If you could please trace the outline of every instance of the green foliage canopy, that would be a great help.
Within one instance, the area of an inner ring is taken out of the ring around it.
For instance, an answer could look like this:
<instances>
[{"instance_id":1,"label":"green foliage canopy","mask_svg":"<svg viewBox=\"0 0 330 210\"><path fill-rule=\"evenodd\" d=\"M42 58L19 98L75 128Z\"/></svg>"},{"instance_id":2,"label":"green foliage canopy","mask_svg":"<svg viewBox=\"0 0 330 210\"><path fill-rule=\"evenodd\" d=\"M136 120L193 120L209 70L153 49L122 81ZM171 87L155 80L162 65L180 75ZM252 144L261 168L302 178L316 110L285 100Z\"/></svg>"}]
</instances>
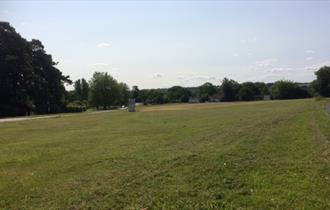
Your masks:
<instances>
[{"instance_id":1,"label":"green foliage canopy","mask_svg":"<svg viewBox=\"0 0 330 210\"><path fill-rule=\"evenodd\" d=\"M316 92L320 95L326 97L330 97L330 67L326 66L325 66L316 71L315 74L317 78L313 82L313 87Z\"/></svg>"}]
</instances>

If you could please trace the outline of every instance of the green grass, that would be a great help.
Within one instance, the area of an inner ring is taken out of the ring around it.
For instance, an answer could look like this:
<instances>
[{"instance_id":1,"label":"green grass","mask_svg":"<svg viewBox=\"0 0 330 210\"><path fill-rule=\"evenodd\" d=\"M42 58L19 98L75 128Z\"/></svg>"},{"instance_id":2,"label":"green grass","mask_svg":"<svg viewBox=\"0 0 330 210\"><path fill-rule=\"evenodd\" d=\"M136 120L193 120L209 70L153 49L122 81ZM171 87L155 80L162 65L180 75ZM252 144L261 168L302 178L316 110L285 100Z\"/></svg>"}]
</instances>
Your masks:
<instances>
[{"instance_id":1,"label":"green grass","mask_svg":"<svg viewBox=\"0 0 330 210\"><path fill-rule=\"evenodd\" d=\"M303 100L191 105L170 105L142 107L135 114L122 111L96 114L83 114L71 116L6 123L0 124L0 209L157 209L330 209L330 117L324 110L325 101Z\"/></svg>"}]
</instances>

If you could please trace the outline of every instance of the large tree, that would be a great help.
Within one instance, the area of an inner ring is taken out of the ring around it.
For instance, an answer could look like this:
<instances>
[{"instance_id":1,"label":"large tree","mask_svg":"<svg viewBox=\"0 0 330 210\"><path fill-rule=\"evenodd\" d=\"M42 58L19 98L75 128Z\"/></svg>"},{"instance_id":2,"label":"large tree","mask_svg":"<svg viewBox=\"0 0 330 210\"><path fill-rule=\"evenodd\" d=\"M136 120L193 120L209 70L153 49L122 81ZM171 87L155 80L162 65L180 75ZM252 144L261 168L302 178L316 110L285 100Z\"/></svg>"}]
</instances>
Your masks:
<instances>
[{"instance_id":1,"label":"large tree","mask_svg":"<svg viewBox=\"0 0 330 210\"><path fill-rule=\"evenodd\" d=\"M88 100L89 90L89 85L87 81L83 78L81 79L79 79L74 82L74 99L79 101L86 102Z\"/></svg>"},{"instance_id":2,"label":"large tree","mask_svg":"<svg viewBox=\"0 0 330 210\"><path fill-rule=\"evenodd\" d=\"M258 89L259 99L262 99L264 95L268 95L270 94L268 86L263 82L255 82L254 84Z\"/></svg>"},{"instance_id":3,"label":"large tree","mask_svg":"<svg viewBox=\"0 0 330 210\"><path fill-rule=\"evenodd\" d=\"M187 102L189 101L189 97L193 96L192 95L191 91L186 88L184 88L180 86L174 86L168 89L168 99L172 102Z\"/></svg>"},{"instance_id":4,"label":"large tree","mask_svg":"<svg viewBox=\"0 0 330 210\"><path fill-rule=\"evenodd\" d=\"M28 105L28 101L31 100L28 96L28 91L32 89L28 86L32 83L31 78L33 70L32 63L31 47L29 43L17 33L13 27L11 27L9 23L5 22L0 22L0 102L0 116L22 115L26 114L27 110L29 109Z\"/></svg>"},{"instance_id":5,"label":"large tree","mask_svg":"<svg viewBox=\"0 0 330 210\"><path fill-rule=\"evenodd\" d=\"M90 97L90 101L92 105L98 108L103 106L103 109L107 109L108 105L109 106L119 105L120 99L120 89L118 83L112 76L107 73L103 72L95 72L90 82L90 93L91 93Z\"/></svg>"},{"instance_id":6,"label":"large tree","mask_svg":"<svg viewBox=\"0 0 330 210\"><path fill-rule=\"evenodd\" d=\"M81 99L82 101L86 101L88 100L89 92L89 88L90 90L88 82L83 78L81 80Z\"/></svg>"},{"instance_id":7,"label":"large tree","mask_svg":"<svg viewBox=\"0 0 330 210\"><path fill-rule=\"evenodd\" d=\"M69 82L71 81L56 68L56 64L52 59L51 55L46 53L42 44L39 40L33 40L29 42L20 36L10 24L6 22L0 22L0 96L1 100L0 105L0 116L12 116L29 114L31 110L41 114L46 113L52 113L62 111L64 104L65 91L64 84L65 82Z\"/></svg>"},{"instance_id":8,"label":"large tree","mask_svg":"<svg viewBox=\"0 0 330 210\"><path fill-rule=\"evenodd\" d=\"M320 95L326 97L330 97L330 67L326 66L325 66L316 71L315 74L317 78L313 82L313 87L316 92Z\"/></svg>"},{"instance_id":9,"label":"large tree","mask_svg":"<svg viewBox=\"0 0 330 210\"><path fill-rule=\"evenodd\" d=\"M118 84L119 90L119 94L120 96L119 101L119 105L127 105L128 103L128 101L131 95L131 93L127 84L122 82Z\"/></svg>"},{"instance_id":10,"label":"large tree","mask_svg":"<svg viewBox=\"0 0 330 210\"><path fill-rule=\"evenodd\" d=\"M239 99L245 101L250 101L258 99L258 97L260 94L260 92L257 86L252 82L246 82L241 84L239 92Z\"/></svg>"},{"instance_id":11,"label":"large tree","mask_svg":"<svg viewBox=\"0 0 330 210\"><path fill-rule=\"evenodd\" d=\"M209 97L215 94L216 94L217 91L215 87L212 83L208 82L207 82L202 85L198 87L198 94L202 102L210 100L209 99Z\"/></svg>"},{"instance_id":12,"label":"large tree","mask_svg":"<svg viewBox=\"0 0 330 210\"><path fill-rule=\"evenodd\" d=\"M64 76L60 70L55 67L58 64L52 60L52 56L46 53L42 44L39 40L34 39L30 42L32 49L32 56L33 76L32 97L35 103L36 108L36 112L40 114L51 113L55 113L63 111L65 104L65 90L64 83L72 83L68 76Z\"/></svg>"},{"instance_id":13,"label":"large tree","mask_svg":"<svg viewBox=\"0 0 330 210\"><path fill-rule=\"evenodd\" d=\"M220 89L222 97L222 101L233 101L238 100L238 96L239 88L240 87L238 82L235 81L230 79L224 78L220 87Z\"/></svg>"}]
</instances>

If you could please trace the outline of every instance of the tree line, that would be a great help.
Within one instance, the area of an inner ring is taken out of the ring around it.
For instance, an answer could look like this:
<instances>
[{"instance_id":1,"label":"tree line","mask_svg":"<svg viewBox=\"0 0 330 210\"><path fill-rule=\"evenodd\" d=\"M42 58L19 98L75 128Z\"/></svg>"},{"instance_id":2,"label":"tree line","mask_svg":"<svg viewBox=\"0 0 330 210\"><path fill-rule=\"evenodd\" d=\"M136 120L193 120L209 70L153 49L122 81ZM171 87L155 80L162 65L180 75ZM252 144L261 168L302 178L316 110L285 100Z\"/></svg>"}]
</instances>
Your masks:
<instances>
[{"instance_id":1,"label":"tree line","mask_svg":"<svg viewBox=\"0 0 330 210\"><path fill-rule=\"evenodd\" d=\"M278 81L274 83L252 82L239 83L231 79L225 78L221 81L219 85L214 85L208 82L198 87L186 87L176 86L166 89L145 89L139 90L138 86L133 86L131 91L127 84L118 81L106 72L95 72L89 81L83 78L77 80L73 82L56 67L57 62L53 61L52 56L46 52L41 41L34 39L28 41L22 37L15 30L8 22L0 22L0 116L11 116L28 115L32 113L39 114L44 114L64 112L79 112L84 111L89 108L102 109L108 109L126 106L129 98L135 98L137 102L148 104L158 104L182 102L243 101L263 100L265 96L274 99L292 99L313 97L317 95L326 97L330 97L330 67L325 66L315 72L316 78L310 85L305 85L286 80ZM65 84L73 84L74 89L70 91L65 90Z\"/></svg>"},{"instance_id":2,"label":"tree line","mask_svg":"<svg viewBox=\"0 0 330 210\"><path fill-rule=\"evenodd\" d=\"M213 85L212 83L208 82L198 87L189 87L187 88L179 86L175 86L168 89L144 89L140 90L135 86L132 91L137 93L135 93L138 102L146 104L157 104L181 102L183 103L188 102L192 103L197 102L219 102L242 101L251 101L269 99L295 99L313 97L313 90L310 86L303 84L295 83L291 81L285 80L278 81L274 83L252 82L245 82L241 84L234 80L226 78L224 78L219 85Z\"/></svg>"},{"instance_id":3,"label":"tree line","mask_svg":"<svg viewBox=\"0 0 330 210\"><path fill-rule=\"evenodd\" d=\"M174 86L168 89L145 89L139 90L138 86L133 86L132 91L132 96L139 102L146 104L159 104L181 102L183 103L188 102L217 102L224 101L222 102L237 101L249 101L269 99L277 99L281 100L286 99L297 99L308 98L317 96L330 97L330 67L324 66L315 72L316 78L312 83L298 83L288 80L280 80L273 83L255 82L249 82L239 83L236 81L231 79L225 78L221 81L220 85L213 85L212 83L208 82L198 87L188 87Z\"/></svg>"}]
</instances>

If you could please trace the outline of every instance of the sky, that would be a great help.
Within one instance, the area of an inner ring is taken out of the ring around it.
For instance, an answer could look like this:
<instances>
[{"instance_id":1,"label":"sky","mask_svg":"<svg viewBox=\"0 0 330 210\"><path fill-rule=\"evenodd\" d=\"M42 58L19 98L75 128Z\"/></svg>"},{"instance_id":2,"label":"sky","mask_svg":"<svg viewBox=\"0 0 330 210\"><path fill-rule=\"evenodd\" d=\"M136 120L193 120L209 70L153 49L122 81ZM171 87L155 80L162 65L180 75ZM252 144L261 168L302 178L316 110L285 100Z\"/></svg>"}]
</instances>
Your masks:
<instances>
[{"instance_id":1,"label":"sky","mask_svg":"<svg viewBox=\"0 0 330 210\"><path fill-rule=\"evenodd\" d=\"M309 82L315 79L314 73L319 67L330 64L330 1L183 1L44 1L9 1L0 1L0 21L7 21L26 39L39 39L44 45L47 52L59 63L57 67L73 80L81 78L90 79L95 71L107 72L119 81L126 83L130 86L137 85L141 88L167 88L175 85L188 86L197 86L209 81L217 86L225 76L239 82L254 81L271 82L282 79L292 80L298 82Z\"/></svg>"}]
</instances>

